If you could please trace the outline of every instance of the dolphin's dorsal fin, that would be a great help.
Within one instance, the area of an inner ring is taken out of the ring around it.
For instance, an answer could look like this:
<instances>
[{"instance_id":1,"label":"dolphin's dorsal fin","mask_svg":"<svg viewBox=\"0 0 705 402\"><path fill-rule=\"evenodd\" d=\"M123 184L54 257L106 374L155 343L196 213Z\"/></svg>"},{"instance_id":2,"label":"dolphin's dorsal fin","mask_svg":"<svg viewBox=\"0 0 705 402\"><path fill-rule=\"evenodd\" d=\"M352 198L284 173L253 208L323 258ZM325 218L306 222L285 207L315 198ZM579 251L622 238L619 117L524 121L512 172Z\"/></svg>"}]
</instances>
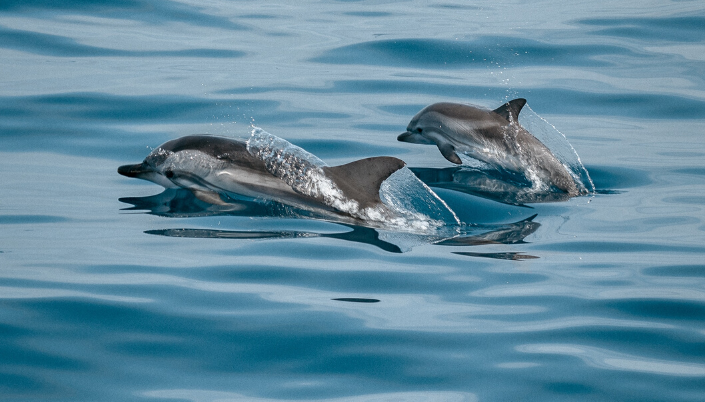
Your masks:
<instances>
[{"instance_id":1,"label":"dolphin's dorsal fin","mask_svg":"<svg viewBox=\"0 0 705 402\"><path fill-rule=\"evenodd\" d=\"M518 98L508 102L505 104L494 110L494 112L498 114L510 122L518 122L518 117L521 110L526 103L526 99L522 98Z\"/></svg>"},{"instance_id":2,"label":"dolphin's dorsal fin","mask_svg":"<svg viewBox=\"0 0 705 402\"><path fill-rule=\"evenodd\" d=\"M405 162L399 159L392 157L373 157L356 161L343 165L332 167L323 167L322 169L328 178L332 180L348 199L357 201L361 208L372 207L382 202L379 196L380 185L392 174L405 166Z\"/></svg>"}]
</instances>

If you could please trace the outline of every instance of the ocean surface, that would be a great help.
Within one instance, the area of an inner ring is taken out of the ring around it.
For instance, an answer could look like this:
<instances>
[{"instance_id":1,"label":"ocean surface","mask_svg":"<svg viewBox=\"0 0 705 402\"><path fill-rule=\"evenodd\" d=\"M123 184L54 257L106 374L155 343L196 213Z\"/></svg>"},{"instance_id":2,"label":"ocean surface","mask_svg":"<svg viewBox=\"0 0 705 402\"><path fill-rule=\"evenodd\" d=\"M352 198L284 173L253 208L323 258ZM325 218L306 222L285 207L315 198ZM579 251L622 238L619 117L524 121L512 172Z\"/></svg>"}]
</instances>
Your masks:
<instances>
[{"instance_id":1,"label":"ocean surface","mask_svg":"<svg viewBox=\"0 0 705 402\"><path fill-rule=\"evenodd\" d=\"M705 397L705 8L702 1L342 1L2 0L0 8L0 400L23 401L703 401ZM502 202L451 188L433 187L468 229L469 237L442 239L290 215L267 203L244 203L236 212L216 209L188 193L117 175L117 166L139 162L162 142L198 132L246 139L255 125L308 151L332 166L371 156L395 156L417 172L439 174L453 167L435 148L395 140L423 106L442 101L469 103L493 109L519 96L576 150L596 189L593 194L555 202Z\"/></svg>"}]
</instances>

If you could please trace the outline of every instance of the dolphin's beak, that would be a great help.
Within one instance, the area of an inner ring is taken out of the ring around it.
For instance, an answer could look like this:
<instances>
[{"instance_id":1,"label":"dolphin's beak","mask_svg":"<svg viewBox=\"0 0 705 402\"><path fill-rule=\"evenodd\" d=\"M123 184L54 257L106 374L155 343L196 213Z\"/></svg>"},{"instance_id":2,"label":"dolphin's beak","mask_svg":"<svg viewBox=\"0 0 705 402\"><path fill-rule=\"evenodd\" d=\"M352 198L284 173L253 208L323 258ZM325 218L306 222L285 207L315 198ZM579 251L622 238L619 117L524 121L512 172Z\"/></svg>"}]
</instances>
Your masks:
<instances>
[{"instance_id":1,"label":"dolphin's beak","mask_svg":"<svg viewBox=\"0 0 705 402\"><path fill-rule=\"evenodd\" d=\"M407 142L410 136L414 134L406 130L406 132L400 134L397 138L398 141Z\"/></svg>"},{"instance_id":2,"label":"dolphin's beak","mask_svg":"<svg viewBox=\"0 0 705 402\"><path fill-rule=\"evenodd\" d=\"M400 134L397 138L398 141L417 144L432 145L435 143L428 138L424 137L420 132L412 132L408 131Z\"/></svg>"},{"instance_id":3,"label":"dolphin's beak","mask_svg":"<svg viewBox=\"0 0 705 402\"><path fill-rule=\"evenodd\" d=\"M150 172L149 166L144 163L139 163L141 164L125 165L121 166L117 168L118 173L124 176L129 177L138 178L145 173Z\"/></svg>"}]
</instances>

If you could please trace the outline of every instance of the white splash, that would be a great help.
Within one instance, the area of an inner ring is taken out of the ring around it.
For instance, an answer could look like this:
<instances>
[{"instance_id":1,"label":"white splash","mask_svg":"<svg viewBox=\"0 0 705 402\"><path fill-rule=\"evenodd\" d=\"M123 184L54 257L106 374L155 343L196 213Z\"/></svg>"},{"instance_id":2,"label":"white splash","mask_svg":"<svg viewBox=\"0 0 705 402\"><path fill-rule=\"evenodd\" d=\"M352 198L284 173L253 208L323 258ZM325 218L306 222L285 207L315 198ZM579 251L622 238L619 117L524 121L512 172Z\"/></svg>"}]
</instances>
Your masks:
<instances>
[{"instance_id":1,"label":"white splash","mask_svg":"<svg viewBox=\"0 0 705 402\"><path fill-rule=\"evenodd\" d=\"M443 200L424 183L417 178L408 168L404 167L391 175L388 179L384 181L380 187L380 198L387 206L408 216L415 216L440 222L451 222L456 225L460 225L460 221L457 216Z\"/></svg>"},{"instance_id":2,"label":"white splash","mask_svg":"<svg viewBox=\"0 0 705 402\"><path fill-rule=\"evenodd\" d=\"M326 176L322 168L328 165L313 154L257 127L253 127L251 135L247 142L248 152L263 161L268 171L284 181L299 193L322 200L324 204L358 219L405 231L418 232L432 231L446 225L447 221L455 225L459 223L458 218L438 196L419 180L406 168L401 169L390 176L380 187L380 199L384 202L384 206L361 208L357 201L345 197L341 189Z\"/></svg>"},{"instance_id":3,"label":"white splash","mask_svg":"<svg viewBox=\"0 0 705 402\"><path fill-rule=\"evenodd\" d=\"M577 152L568 140L566 136L553 125L539 115L526 103L519 116L520 124L535 137L550 149L554 155L567 169L578 186L581 193L595 193L595 186L580 158Z\"/></svg>"}]
</instances>

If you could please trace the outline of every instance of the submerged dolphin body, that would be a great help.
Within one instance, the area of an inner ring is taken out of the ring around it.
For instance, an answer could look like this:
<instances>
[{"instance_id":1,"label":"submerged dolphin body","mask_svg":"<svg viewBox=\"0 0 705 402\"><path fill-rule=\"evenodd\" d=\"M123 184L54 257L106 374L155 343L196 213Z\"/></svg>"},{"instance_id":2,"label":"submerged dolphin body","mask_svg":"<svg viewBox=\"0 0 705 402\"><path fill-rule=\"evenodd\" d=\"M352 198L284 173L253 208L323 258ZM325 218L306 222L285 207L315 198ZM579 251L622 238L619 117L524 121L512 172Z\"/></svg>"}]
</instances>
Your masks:
<instances>
[{"instance_id":1,"label":"submerged dolphin body","mask_svg":"<svg viewBox=\"0 0 705 402\"><path fill-rule=\"evenodd\" d=\"M518 117L527 100L519 98L511 101L492 111L457 103L438 103L428 106L415 115L410 122L405 133L398 136L399 141L422 144L436 145L446 159L456 164L463 164L457 152L464 153L473 158L511 172L520 173L533 182L532 176L536 176L540 181L556 188L572 196L578 195L580 191L575 181L568 170L553 154L548 148L519 124Z\"/></svg>"},{"instance_id":2,"label":"submerged dolphin body","mask_svg":"<svg viewBox=\"0 0 705 402\"><path fill-rule=\"evenodd\" d=\"M299 160L278 165L248 148L248 142L233 139L206 135L191 135L166 142L149 154L141 164L119 166L118 171L121 175L148 180L168 188L184 188L190 190L198 199L213 204L225 204L220 194L236 194L253 198L262 198L309 210L321 211L363 220L374 218L382 221L386 215L393 215L380 199L380 185L392 174L406 165L403 161L392 157L378 157L363 159L339 166L319 166Z\"/></svg>"},{"instance_id":3,"label":"submerged dolphin body","mask_svg":"<svg viewBox=\"0 0 705 402\"><path fill-rule=\"evenodd\" d=\"M218 230L203 228L169 228L148 230L143 233L169 237L223 239L290 239L329 238L371 245L392 253L400 253L408 251L419 245L433 245L464 247L492 244L523 244L525 238L536 231L541 225L537 222L533 222L535 215L518 222L486 225L465 225L462 231L419 233L412 235L408 232L371 227L354 223L334 222L345 230L337 231L329 226L323 231L312 231L310 226L300 230L279 229L275 230ZM227 206L213 205L199 200L188 189L165 189L161 194L149 196L120 198L119 201L132 205L122 210L142 210L155 216L183 218L211 216L226 217L311 217L307 215L300 215L303 211L275 202L263 203L249 200L229 199ZM505 258L514 255L525 258L531 257L512 252L504 253L470 253L465 255L494 258Z\"/></svg>"}]
</instances>

